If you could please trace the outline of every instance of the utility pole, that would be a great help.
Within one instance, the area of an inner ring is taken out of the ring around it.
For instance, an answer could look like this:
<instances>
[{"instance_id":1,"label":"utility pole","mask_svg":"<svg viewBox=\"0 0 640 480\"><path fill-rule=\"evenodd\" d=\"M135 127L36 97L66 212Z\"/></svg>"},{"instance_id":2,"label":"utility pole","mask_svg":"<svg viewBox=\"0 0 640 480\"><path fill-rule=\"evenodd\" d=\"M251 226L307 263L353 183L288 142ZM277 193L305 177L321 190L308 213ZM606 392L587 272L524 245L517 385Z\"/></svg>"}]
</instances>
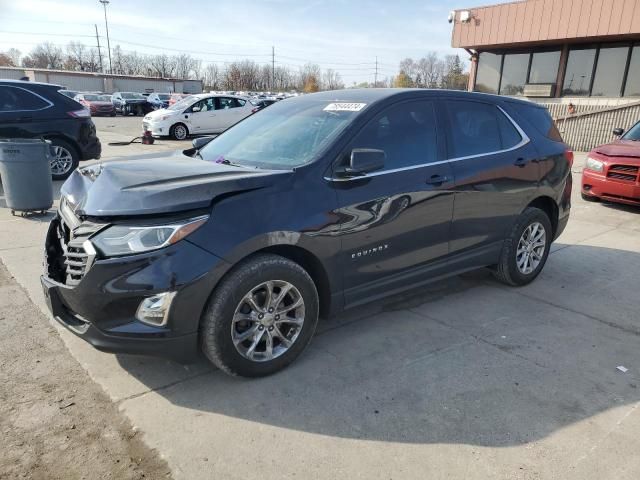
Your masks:
<instances>
[{"instance_id":1,"label":"utility pole","mask_svg":"<svg viewBox=\"0 0 640 480\"><path fill-rule=\"evenodd\" d=\"M271 89L274 90L275 88L275 48L276 47L272 46L272 68L271 85Z\"/></svg>"},{"instance_id":2,"label":"utility pole","mask_svg":"<svg viewBox=\"0 0 640 480\"><path fill-rule=\"evenodd\" d=\"M378 58L376 55L375 60L375 71L374 88L378 87L377 86L378 70Z\"/></svg>"},{"instance_id":3,"label":"utility pole","mask_svg":"<svg viewBox=\"0 0 640 480\"><path fill-rule=\"evenodd\" d=\"M104 69L102 59L101 49L99 39L97 24L94 24L96 34L96 38L98 51L100 66L100 70L103 74L104 73Z\"/></svg>"},{"instance_id":4,"label":"utility pole","mask_svg":"<svg viewBox=\"0 0 640 480\"><path fill-rule=\"evenodd\" d=\"M107 15L106 6L110 3L109 0L99 0L99 2L103 4L104 10L105 24L106 28L107 40L108 53L109 61L109 73L112 74L113 72L112 67L111 54L110 43L108 26Z\"/></svg>"}]
</instances>

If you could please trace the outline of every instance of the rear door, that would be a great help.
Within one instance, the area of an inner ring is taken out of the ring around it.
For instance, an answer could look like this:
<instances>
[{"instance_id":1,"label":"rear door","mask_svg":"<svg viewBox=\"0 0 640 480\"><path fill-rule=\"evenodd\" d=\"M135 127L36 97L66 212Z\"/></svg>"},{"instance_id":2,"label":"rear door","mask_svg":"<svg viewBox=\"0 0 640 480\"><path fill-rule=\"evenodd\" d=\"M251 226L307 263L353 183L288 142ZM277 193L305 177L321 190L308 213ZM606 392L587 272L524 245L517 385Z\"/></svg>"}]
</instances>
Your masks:
<instances>
[{"instance_id":1,"label":"rear door","mask_svg":"<svg viewBox=\"0 0 640 480\"><path fill-rule=\"evenodd\" d=\"M450 246L452 255L477 248L479 265L490 260L500 249L506 233L513 223L515 218L535 195L538 189L540 171L536 151L526 134L504 110L495 104L472 100L449 100L443 103L447 125L447 152L454 171L455 181L455 199Z\"/></svg>"},{"instance_id":2,"label":"rear door","mask_svg":"<svg viewBox=\"0 0 640 480\"><path fill-rule=\"evenodd\" d=\"M377 114L351 141L337 166L345 165L353 148L382 149L387 154L384 169L356 178L332 182L336 190L339 207L336 213L341 219L339 234L342 238L345 296L345 302L349 305L387 294L392 291L429 278L429 265L448 254L448 244L453 207L453 174L450 164L443 160L442 138L438 125L434 102L430 100L414 100L393 104Z\"/></svg>"},{"instance_id":3,"label":"rear door","mask_svg":"<svg viewBox=\"0 0 640 480\"><path fill-rule=\"evenodd\" d=\"M246 101L230 97L216 97L216 131L221 131L225 130L241 120L245 117L245 110L243 107Z\"/></svg>"}]
</instances>

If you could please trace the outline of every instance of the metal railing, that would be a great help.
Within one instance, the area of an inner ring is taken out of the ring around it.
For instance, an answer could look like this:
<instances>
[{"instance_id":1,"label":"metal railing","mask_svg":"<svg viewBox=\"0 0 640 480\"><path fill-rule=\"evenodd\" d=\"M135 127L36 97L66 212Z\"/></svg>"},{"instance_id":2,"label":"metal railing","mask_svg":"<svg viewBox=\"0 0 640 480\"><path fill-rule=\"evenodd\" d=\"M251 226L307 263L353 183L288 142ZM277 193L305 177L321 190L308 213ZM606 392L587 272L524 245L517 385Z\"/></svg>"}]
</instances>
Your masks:
<instances>
[{"instance_id":1,"label":"metal railing","mask_svg":"<svg viewBox=\"0 0 640 480\"><path fill-rule=\"evenodd\" d=\"M576 105L576 113L569 115L566 104L550 103L539 103L548 109L556 122L565 142L575 151L589 151L599 145L611 142L616 138L611 131L615 128L622 128L626 130L640 120L640 101L613 106L591 105Z\"/></svg>"}]
</instances>

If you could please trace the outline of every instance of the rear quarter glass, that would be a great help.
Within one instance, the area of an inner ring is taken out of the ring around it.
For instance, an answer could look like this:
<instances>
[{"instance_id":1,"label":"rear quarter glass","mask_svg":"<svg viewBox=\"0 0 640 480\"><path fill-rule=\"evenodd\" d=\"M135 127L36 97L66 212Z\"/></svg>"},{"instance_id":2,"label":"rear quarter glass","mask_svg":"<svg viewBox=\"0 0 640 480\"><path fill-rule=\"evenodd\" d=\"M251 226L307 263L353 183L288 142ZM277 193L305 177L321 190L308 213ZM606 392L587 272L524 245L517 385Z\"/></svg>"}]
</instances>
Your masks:
<instances>
[{"instance_id":1,"label":"rear quarter glass","mask_svg":"<svg viewBox=\"0 0 640 480\"><path fill-rule=\"evenodd\" d=\"M562 137L554 121L546 108L535 105L529 105L513 102L510 106L534 128L541 134L550 139L557 142L563 142Z\"/></svg>"}]
</instances>

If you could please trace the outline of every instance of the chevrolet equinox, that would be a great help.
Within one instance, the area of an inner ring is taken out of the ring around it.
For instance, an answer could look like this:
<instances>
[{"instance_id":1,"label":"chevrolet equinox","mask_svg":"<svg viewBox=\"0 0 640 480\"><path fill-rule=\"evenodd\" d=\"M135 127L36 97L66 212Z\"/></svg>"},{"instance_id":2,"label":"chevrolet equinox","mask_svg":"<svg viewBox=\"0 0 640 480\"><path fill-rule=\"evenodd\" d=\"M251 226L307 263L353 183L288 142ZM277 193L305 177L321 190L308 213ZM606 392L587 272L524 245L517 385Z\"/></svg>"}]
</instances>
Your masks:
<instances>
[{"instance_id":1,"label":"chevrolet equinox","mask_svg":"<svg viewBox=\"0 0 640 480\"><path fill-rule=\"evenodd\" d=\"M572 152L568 151L547 111L532 103L499 96L451 91L369 89L326 92L289 99L254 114L216 138L197 138L189 150L134 159L106 161L76 170L62 187L59 211L48 229L43 290L56 320L102 351L166 356L187 363L201 349L211 362L226 372L243 376L264 376L289 365L311 341L319 317L475 268L489 267L501 282L518 287L534 280L545 265L551 244L566 227L570 209Z\"/></svg>"}]
</instances>

